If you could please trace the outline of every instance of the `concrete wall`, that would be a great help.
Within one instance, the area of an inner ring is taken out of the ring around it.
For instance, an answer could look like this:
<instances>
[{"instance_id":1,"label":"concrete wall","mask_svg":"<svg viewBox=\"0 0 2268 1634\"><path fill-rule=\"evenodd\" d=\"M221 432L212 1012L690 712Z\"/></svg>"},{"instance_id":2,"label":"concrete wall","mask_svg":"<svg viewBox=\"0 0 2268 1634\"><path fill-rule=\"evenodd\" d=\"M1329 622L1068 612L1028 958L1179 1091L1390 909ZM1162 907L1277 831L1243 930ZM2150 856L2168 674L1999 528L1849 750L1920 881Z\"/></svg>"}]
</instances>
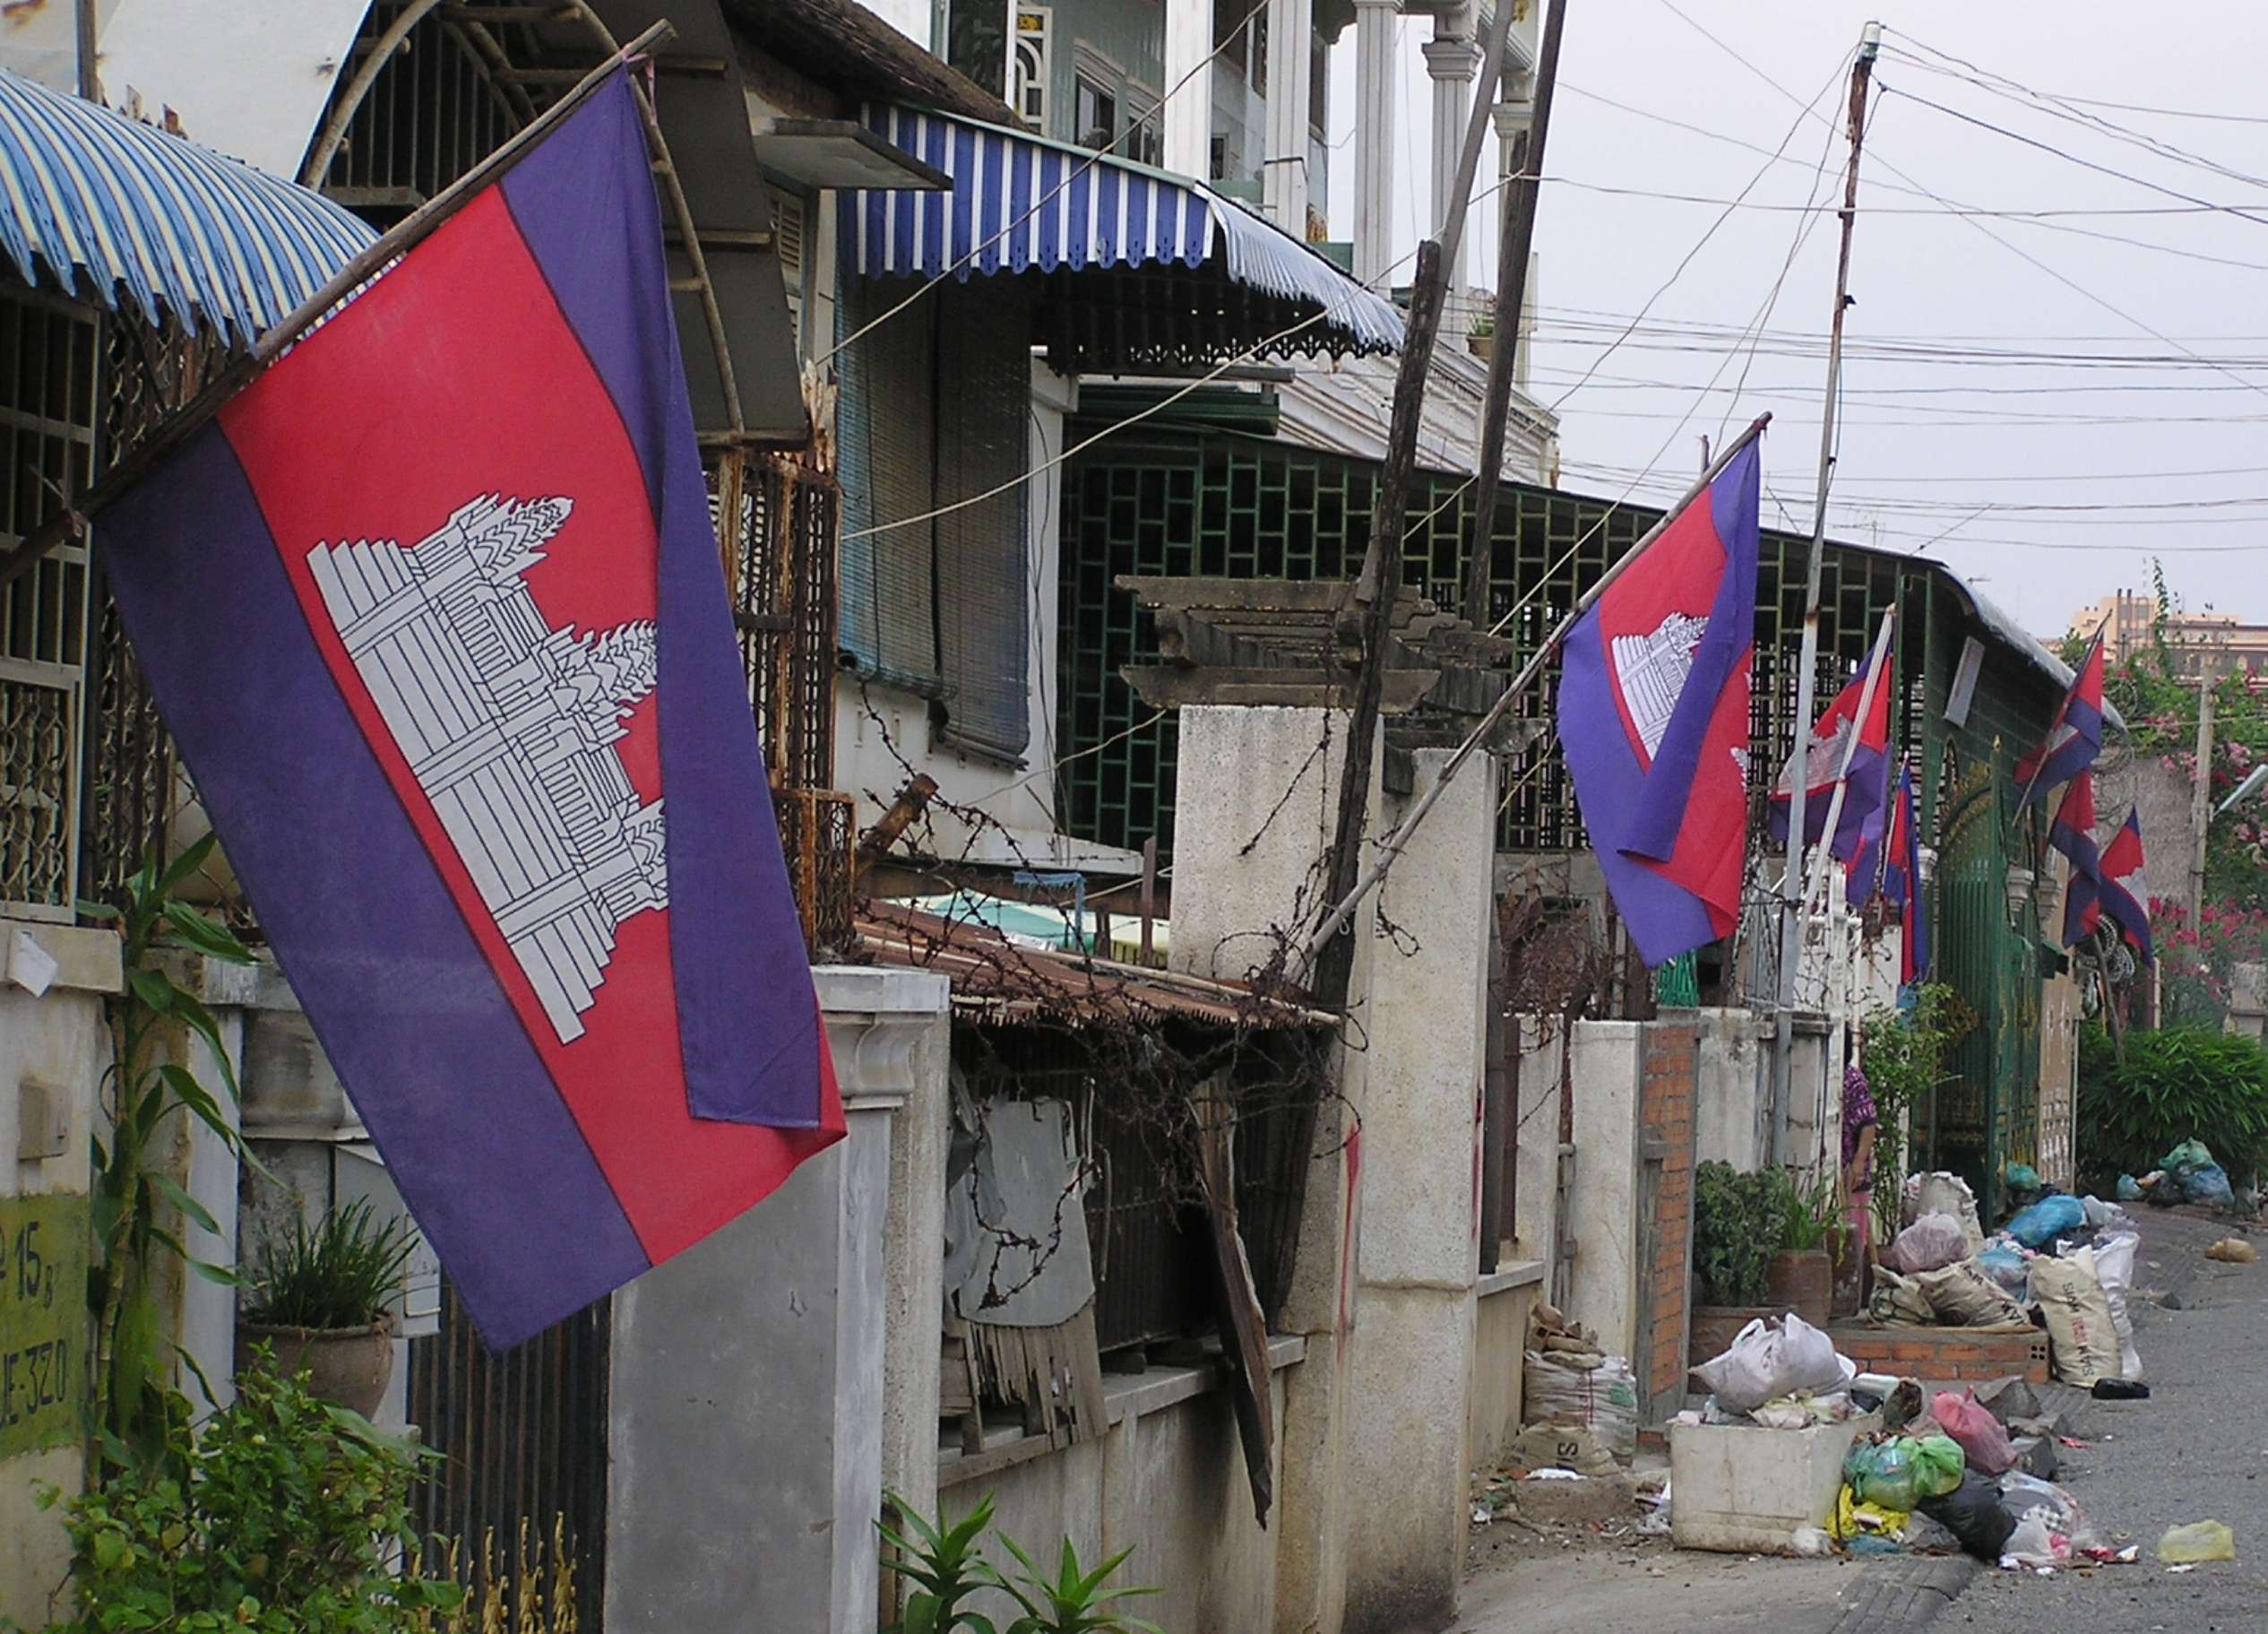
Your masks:
<instances>
[{"instance_id":1,"label":"concrete wall","mask_svg":"<svg viewBox=\"0 0 2268 1634\"><path fill-rule=\"evenodd\" d=\"M91 1145L101 1076L111 1054L103 997L122 988L118 940L111 932L0 920L0 1255L15 1296L30 1264L46 1267L34 1296L0 1301L0 1353L10 1391L0 1407L0 1620L39 1629L68 1605L49 1598L63 1587L71 1551L58 1510L39 1509L36 1494L50 1484L68 1498L81 1487L87 1329L84 1280L90 1218Z\"/></svg>"},{"instance_id":2,"label":"concrete wall","mask_svg":"<svg viewBox=\"0 0 2268 1634\"><path fill-rule=\"evenodd\" d=\"M1515 1248L1519 1258L1544 1263L1546 1291L1556 1287L1559 1263L1561 1128L1565 1096L1566 1024L1558 1018L1521 1017L1516 1142Z\"/></svg>"},{"instance_id":3,"label":"concrete wall","mask_svg":"<svg viewBox=\"0 0 2268 1634\"><path fill-rule=\"evenodd\" d=\"M2135 756L2132 774L2134 802L2145 840L2146 860L2143 874L2143 887L2135 892L2146 907L2153 896L2185 904L2195 854L2192 821L2193 785L2186 773L2157 756ZM2122 813L2108 808L2100 814L2107 824L2124 821Z\"/></svg>"},{"instance_id":4,"label":"concrete wall","mask_svg":"<svg viewBox=\"0 0 2268 1634\"><path fill-rule=\"evenodd\" d=\"M1639 1309L1639 1243L1634 1227L1638 1201L1638 1112L1644 1038L1643 1023L1586 1021L1576 1024L1572 1039L1574 1166L1569 1205L1573 1217L1574 1251L1565 1312L1571 1319L1595 1329L1607 1353L1629 1357L1635 1350Z\"/></svg>"},{"instance_id":5,"label":"concrete wall","mask_svg":"<svg viewBox=\"0 0 2268 1634\"><path fill-rule=\"evenodd\" d=\"M1531 1314L1540 1294L1545 1267L1539 1261L1526 1261L1482 1278L1477 1290L1473 1370L1467 1420L1466 1462L1473 1471L1488 1470L1499 1464L1522 1427L1524 1356Z\"/></svg>"},{"instance_id":6,"label":"concrete wall","mask_svg":"<svg viewBox=\"0 0 2268 1634\"><path fill-rule=\"evenodd\" d=\"M1177 1634L1261 1634L1275 1622L1279 1535L1256 1523L1233 1410L1214 1370L1166 1370L1108 1383L1110 1429L1102 1439L1048 1449L999 1468L981 1454L965 1475L948 1459L940 1508L958 1518L987 1494L995 1498L996 1526L1051 1570L1064 1537L1070 1537L1084 1567L1132 1548L1117 1582L1163 1591L1127 1604L1127 1611ZM1285 1412L1285 1384L1298 1375L1298 1342L1279 1339L1272 1348L1279 1367L1272 1389L1278 1422ZM1004 1600L984 1610L1007 1627ZM998 1564L1011 1566L1004 1552L995 1552Z\"/></svg>"},{"instance_id":7,"label":"concrete wall","mask_svg":"<svg viewBox=\"0 0 2268 1634\"><path fill-rule=\"evenodd\" d=\"M1659 1422L1682 1408L1686 1380L1694 1217L1695 1115L1700 1029L1688 1012L1672 1011L1648 1025L1639 1114L1639 1234L1642 1254L1639 1274L1638 1352L1634 1355L1643 1414L1648 1422Z\"/></svg>"},{"instance_id":8,"label":"concrete wall","mask_svg":"<svg viewBox=\"0 0 2268 1634\"><path fill-rule=\"evenodd\" d=\"M1754 1172L1768 1161L1771 1131L1765 1094L1769 1081L1771 1023L1746 1008L1710 1007L1693 1012L1698 1032L1698 1083L1695 1102L1696 1161L1721 1162L1742 1172Z\"/></svg>"}]
</instances>

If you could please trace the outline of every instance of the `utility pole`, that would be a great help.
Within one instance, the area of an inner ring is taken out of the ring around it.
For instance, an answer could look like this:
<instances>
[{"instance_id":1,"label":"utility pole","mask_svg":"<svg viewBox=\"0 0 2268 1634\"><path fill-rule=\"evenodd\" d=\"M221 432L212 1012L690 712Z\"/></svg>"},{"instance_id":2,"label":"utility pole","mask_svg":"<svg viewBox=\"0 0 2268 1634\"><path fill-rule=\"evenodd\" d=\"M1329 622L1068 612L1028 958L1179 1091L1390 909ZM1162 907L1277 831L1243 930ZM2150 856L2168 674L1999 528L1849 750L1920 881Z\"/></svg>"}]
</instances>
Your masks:
<instances>
[{"instance_id":1,"label":"utility pole","mask_svg":"<svg viewBox=\"0 0 2268 1634\"><path fill-rule=\"evenodd\" d=\"M77 93L82 99L100 102L96 8L96 0L74 0L74 26L76 48Z\"/></svg>"},{"instance_id":2,"label":"utility pole","mask_svg":"<svg viewBox=\"0 0 2268 1634\"><path fill-rule=\"evenodd\" d=\"M1467 619L1480 629L1488 626L1493 532L1508 417L1508 402L1516 359L1544 154L1568 0L1556 0L1545 22L1536 72L1530 125L1514 143L1515 172L1511 197L1503 207L1491 353L1478 468L1479 479L1469 544L1468 572L1462 610Z\"/></svg>"},{"instance_id":3,"label":"utility pole","mask_svg":"<svg viewBox=\"0 0 2268 1634\"><path fill-rule=\"evenodd\" d=\"M2216 669L2211 655L2201 653L2201 692L2195 755L2191 824L2195 848L2188 883L2189 925L2193 932L2202 925L2209 826L2212 814L2211 768L2214 745L2217 697Z\"/></svg>"},{"instance_id":4,"label":"utility pole","mask_svg":"<svg viewBox=\"0 0 2268 1634\"><path fill-rule=\"evenodd\" d=\"M1881 25L1874 21L1866 24L1852 70L1847 121L1850 152L1841 221L1840 247L1822 425L1814 527L1809 553L1795 720L1796 765L1803 762L1815 705L1823 553L1834 457L1837 407L1859 169L1869 82L1879 47ZM1791 1087L1793 1016L1804 940L1806 776L1799 771L1791 780L1788 851L1781 883L1781 928L1772 1093L1773 1162L1784 1161Z\"/></svg>"},{"instance_id":5,"label":"utility pole","mask_svg":"<svg viewBox=\"0 0 2268 1634\"><path fill-rule=\"evenodd\" d=\"M1386 457L1381 471L1364 566L1339 621L1342 635L1351 624L1360 656L1332 844L1325 857L1324 904L1334 903L1352 894L1360 869L1362 840L1394 609L1399 597L1408 492L1415 462L1421 412L1446 289L1446 268L1455 264L1474 177L1490 119L1489 97L1477 93L1450 197L1455 202L1436 241L1420 243L1393 400ZM1309 989L1324 1008L1342 1008L1348 998L1356 938L1350 933L1311 943ZM1497 0L1484 53L1479 85L1499 85L1513 11L1512 0Z\"/></svg>"}]
</instances>

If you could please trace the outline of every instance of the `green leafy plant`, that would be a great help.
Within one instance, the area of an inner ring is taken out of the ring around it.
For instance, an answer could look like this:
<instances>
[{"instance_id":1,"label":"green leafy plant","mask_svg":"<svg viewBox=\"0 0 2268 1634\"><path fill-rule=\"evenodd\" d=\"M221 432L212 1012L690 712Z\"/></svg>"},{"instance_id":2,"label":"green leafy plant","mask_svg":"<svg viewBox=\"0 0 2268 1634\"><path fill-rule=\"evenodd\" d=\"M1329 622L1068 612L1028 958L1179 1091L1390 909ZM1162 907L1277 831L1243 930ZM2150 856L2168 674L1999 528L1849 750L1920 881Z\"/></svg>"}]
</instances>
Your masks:
<instances>
[{"instance_id":1,"label":"green leafy plant","mask_svg":"<svg viewBox=\"0 0 2268 1634\"><path fill-rule=\"evenodd\" d=\"M1119 1552L1090 1571L1083 1569L1070 1538L1065 1538L1056 1576L1049 1579L1013 1540L1001 1534L1000 1540L1022 1569L1011 1578L994 1574L994 1585L1014 1599L1022 1612L1011 1625L1005 1634L1162 1634L1155 1626L1116 1610L1116 1603L1160 1591L1145 1587L1108 1588L1108 1583L1132 1553L1131 1549Z\"/></svg>"},{"instance_id":2,"label":"green leafy plant","mask_svg":"<svg viewBox=\"0 0 2268 1634\"><path fill-rule=\"evenodd\" d=\"M1782 1169L1770 1176L1769 1192L1778 1235L1774 1247L1777 1251L1806 1252L1839 1248L1844 1225L1840 1215L1838 1180L1829 1172L1806 1181L1794 1171Z\"/></svg>"},{"instance_id":3,"label":"green leafy plant","mask_svg":"<svg viewBox=\"0 0 2268 1634\"><path fill-rule=\"evenodd\" d=\"M129 1630L185 1634L407 1634L461 1604L464 1591L456 1584L427 1580L417 1571L409 1501L422 1464L435 1456L379 1433L358 1414L312 1397L302 1380L280 1377L266 1352L237 1379L237 1396L192 1439L184 1412L168 1416L167 1472L146 1481L116 1480L71 1500L67 1512L77 1616L53 1626L48 1634L122 1634ZM392 1569L397 1550L410 1557L410 1570Z\"/></svg>"},{"instance_id":4,"label":"green leafy plant","mask_svg":"<svg viewBox=\"0 0 2268 1634\"><path fill-rule=\"evenodd\" d=\"M994 1500L988 1496L969 1515L957 1522L929 1523L894 1493L888 1502L902 1517L911 1539L883 1524L878 1530L896 1554L884 1559L884 1567L915 1585L891 1634L947 1634L964 1628L979 1634L998 1634L991 1621L964 1609L962 1603L980 1588L995 1586L996 1575L981 1557L981 1540L993 1520Z\"/></svg>"},{"instance_id":5,"label":"green leafy plant","mask_svg":"<svg viewBox=\"0 0 2268 1634\"><path fill-rule=\"evenodd\" d=\"M1470 333L1473 338L1486 338L1492 337L1494 333L1494 323L1493 316L1486 315L1475 317L1471 324Z\"/></svg>"},{"instance_id":6,"label":"green leafy plant","mask_svg":"<svg viewBox=\"0 0 2268 1634\"><path fill-rule=\"evenodd\" d=\"M416 1240L405 1220L374 1221L367 1200L359 1199L328 1214L312 1230L304 1217L295 1218L290 1230L266 1241L259 1273L252 1279L253 1296L241 1310L245 1320L256 1324L330 1330L365 1327L384 1318L401 1289Z\"/></svg>"},{"instance_id":7,"label":"green leafy plant","mask_svg":"<svg viewBox=\"0 0 2268 1634\"><path fill-rule=\"evenodd\" d=\"M245 1163L259 1167L213 1094L183 1060L191 1040L202 1041L232 1100L238 1088L217 1023L199 999L168 973L177 956L187 954L241 965L253 957L230 931L181 898L180 892L211 856L215 841L208 834L161 869L155 850L127 884L120 905L79 903L82 915L118 925L126 990L109 1007L113 1054L102 1084L108 1129L93 1141L92 1208L96 1238L87 1292L95 1332L91 1471L149 1465L173 1445L171 1362L188 1354L165 1336L160 1314L160 1265L168 1258L210 1279L234 1284L234 1269L195 1259L180 1236L180 1220L218 1233L216 1220L170 1174L188 1118L203 1124Z\"/></svg>"},{"instance_id":8,"label":"green leafy plant","mask_svg":"<svg viewBox=\"0 0 2268 1634\"><path fill-rule=\"evenodd\" d=\"M1764 1298L1768 1262L1779 1245L1782 1209L1775 1190L1776 1175L1740 1173L1720 1161L1700 1164L1696 1170L1693 1262L1702 1279L1705 1301L1717 1306L1755 1306Z\"/></svg>"},{"instance_id":9,"label":"green leafy plant","mask_svg":"<svg viewBox=\"0 0 2268 1634\"><path fill-rule=\"evenodd\" d=\"M2268 1151L2268 1052L2252 1040L2203 1027L2183 1026L2126 1034L2122 1055L2100 1027L2090 1026L2081 1034L2079 1132L2079 1172L2103 1189L2122 1173L2147 1174L2173 1146L2194 1137L2203 1140L2237 1185L2255 1179Z\"/></svg>"},{"instance_id":10,"label":"green leafy plant","mask_svg":"<svg viewBox=\"0 0 2268 1634\"><path fill-rule=\"evenodd\" d=\"M1909 1120L1925 1111L1935 1091L1946 1080L1945 1063L1954 1045L1974 1018L1953 989L1942 983L1924 983L1912 990L1911 1005L1901 1010L1879 1007L1863 1018L1860 1061L1876 1107L1879 1126L1875 1144L1873 1189L1876 1235L1884 1243L1894 1237L1899 1224L1900 1195L1909 1165Z\"/></svg>"}]
</instances>

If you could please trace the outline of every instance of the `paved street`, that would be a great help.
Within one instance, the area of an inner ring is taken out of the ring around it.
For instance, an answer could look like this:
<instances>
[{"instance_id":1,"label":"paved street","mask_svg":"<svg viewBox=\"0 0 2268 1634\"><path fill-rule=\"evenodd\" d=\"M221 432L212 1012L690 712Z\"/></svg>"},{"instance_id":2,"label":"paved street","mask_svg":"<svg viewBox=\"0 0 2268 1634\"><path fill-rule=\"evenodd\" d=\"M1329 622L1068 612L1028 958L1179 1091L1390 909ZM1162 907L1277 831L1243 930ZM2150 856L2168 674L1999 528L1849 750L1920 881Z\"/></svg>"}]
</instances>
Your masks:
<instances>
[{"instance_id":1,"label":"paved street","mask_svg":"<svg viewBox=\"0 0 2268 1634\"><path fill-rule=\"evenodd\" d=\"M2228 1267L2203 1259L2203 1249L2225 1231L2212 1222L2143 1212L2137 1340L2154 1396L2148 1403L2087 1403L2079 1429L2091 1448L2065 1452L2062 1476L2106 1535L2143 1547L2138 1564L2050 1576L1968 1570L1962 1561L1786 1561L1678 1552L1610 1522L1606 1535L1498 1521L1477 1538L1459 1630L1479 1634L1566 1629L1591 1634L1659 1634L1669 1629L1719 1634L1854 1634L1924 1625L1980 1634L2030 1634L2050 1628L2074 1634L2199 1634L2262 1628L2268 1607L2268 1264ZM2167 1525L2208 1518L2225 1519L2237 1533L2239 1561L2174 1575L2155 1561L2155 1543Z\"/></svg>"}]
</instances>

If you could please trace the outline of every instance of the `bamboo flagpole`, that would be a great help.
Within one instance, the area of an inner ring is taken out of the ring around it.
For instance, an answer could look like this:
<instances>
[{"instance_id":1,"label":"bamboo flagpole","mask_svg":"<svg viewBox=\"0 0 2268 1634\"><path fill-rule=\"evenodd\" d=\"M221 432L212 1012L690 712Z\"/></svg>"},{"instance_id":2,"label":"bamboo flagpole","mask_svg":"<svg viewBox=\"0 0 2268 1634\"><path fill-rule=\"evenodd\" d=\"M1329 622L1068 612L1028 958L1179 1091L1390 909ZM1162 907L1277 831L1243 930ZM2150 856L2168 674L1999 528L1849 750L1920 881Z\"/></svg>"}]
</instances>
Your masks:
<instances>
[{"instance_id":1,"label":"bamboo flagpole","mask_svg":"<svg viewBox=\"0 0 2268 1634\"><path fill-rule=\"evenodd\" d=\"M1542 672L1576 623L1672 522L1703 494L1735 457L1766 430L1772 417L1766 412L1725 445L1689 488L1627 552L1609 566L1600 580L1583 593L1513 679L1488 713L1459 745L1435 780L1392 831L1380 842L1374 860L1352 887L1324 914L1302 944L1301 969L1312 970L1318 953L1335 936L1364 897L1381 882L1460 769Z\"/></svg>"},{"instance_id":2,"label":"bamboo flagpole","mask_svg":"<svg viewBox=\"0 0 2268 1634\"><path fill-rule=\"evenodd\" d=\"M519 163L606 82L616 70L675 36L674 25L663 19L621 46L540 114L458 179L375 241L298 307L263 334L158 430L122 458L60 514L30 535L0 563L0 589L11 584L46 554L66 541L83 538L92 518L133 487L213 419L217 412L351 295L436 230L476 196Z\"/></svg>"}]
</instances>

